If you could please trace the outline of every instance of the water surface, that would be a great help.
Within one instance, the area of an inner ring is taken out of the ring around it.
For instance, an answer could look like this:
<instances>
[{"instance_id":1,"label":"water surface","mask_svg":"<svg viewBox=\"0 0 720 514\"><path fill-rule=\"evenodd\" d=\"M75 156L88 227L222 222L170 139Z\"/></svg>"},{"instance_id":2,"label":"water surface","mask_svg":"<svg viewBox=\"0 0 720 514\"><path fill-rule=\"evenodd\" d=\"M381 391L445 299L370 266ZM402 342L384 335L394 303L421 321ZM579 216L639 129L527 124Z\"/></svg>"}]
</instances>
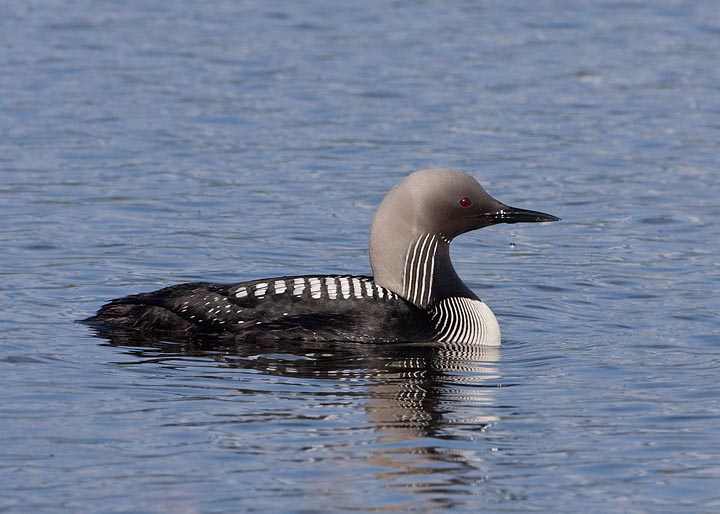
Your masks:
<instances>
[{"instance_id":1,"label":"water surface","mask_svg":"<svg viewBox=\"0 0 720 514\"><path fill-rule=\"evenodd\" d=\"M717 292L720 288L718 169L720 145L720 19L715 1L692 2L497 3L349 2L333 9L320 2L128 2L5 2L0 17L0 371L0 512L301 512L413 510L423 512L716 512L720 503L720 412ZM219 347L103 338L76 322L108 299L186 281L238 281L285 274L368 273L367 234L374 210L387 190L409 172L426 167L457 167L470 172L500 201L561 216L560 224L496 226L457 239L452 256L459 274L494 309L504 334L500 350L404 345L299 345Z\"/></svg>"}]
</instances>

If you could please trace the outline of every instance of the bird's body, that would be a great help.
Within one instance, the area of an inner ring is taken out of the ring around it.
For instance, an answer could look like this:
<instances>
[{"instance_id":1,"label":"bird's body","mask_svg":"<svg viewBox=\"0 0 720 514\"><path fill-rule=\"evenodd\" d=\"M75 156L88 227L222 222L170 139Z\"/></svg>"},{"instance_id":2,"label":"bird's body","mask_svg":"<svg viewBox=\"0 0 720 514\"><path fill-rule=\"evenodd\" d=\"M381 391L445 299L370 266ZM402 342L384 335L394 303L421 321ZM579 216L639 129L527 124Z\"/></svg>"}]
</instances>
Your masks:
<instances>
[{"instance_id":1,"label":"bird's body","mask_svg":"<svg viewBox=\"0 0 720 514\"><path fill-rule=\"evenodd\" d=\"M168 337L205 335L263 341L284 339L289 340L374 342L413 341L440 341L495 346L500 345L500 329L494 314L458 277L450 261L449 248L451 240L458 234L500 222L553 221L559 218L537 212L511 208L491 198L471 176L454 170L424 170L411 175L390 191L376 213L371 231L370 252L374 276L324 275L270 278L234 284L188 283L113 300L85 322L107 328L127 328Z\"/></svg>"},{"instance_id":2,"label":"bird's body","mask_svg":"<svg viewBox=\"0 0 720 514\"><path fill-rule=\"evenodd\" d=\"M416 307L390 291L378 286L367 276L326 276L279 277L232 284L200 283L179 284L153 292L125 297L104 306L98 316L104 317L111 316L122 325L133 326L139 330L190 335L222 335L264 340L283 339L327 340L351 340L361 342L389 341L388 334L393 334L392 340L426 340L433 335L430 320L425 311Z\"/></svg>"}]
</instances>

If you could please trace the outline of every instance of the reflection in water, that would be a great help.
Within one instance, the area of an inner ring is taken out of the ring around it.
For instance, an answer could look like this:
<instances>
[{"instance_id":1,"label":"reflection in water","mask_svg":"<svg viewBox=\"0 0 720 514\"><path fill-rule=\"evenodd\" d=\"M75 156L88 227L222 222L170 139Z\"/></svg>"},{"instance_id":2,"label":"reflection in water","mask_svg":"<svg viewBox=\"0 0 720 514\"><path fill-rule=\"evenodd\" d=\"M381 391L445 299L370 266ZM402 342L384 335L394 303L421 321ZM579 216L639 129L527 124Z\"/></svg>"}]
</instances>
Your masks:
<instances>
[{"instance_id":1,"label":"reflection in water","mask_svg":"<svg viewBox=\"0 0 720 514\"><path fill-rule=\"evenodd\" d=\"M453 425L472 426L475 431L483 431L498 418L488 412L492 404L492 392L500 377L494 364L500 357L499 348L462 345L448 345L436 343L423 349L424 353L396 357L386 362L385 369L389 372L369 387L368 418L380 434L380 444L370 459L370 463L387 468L377 476L388 484L410 492L435 495L458 484L459 475L451 470L459 468L483 469L482 459L477 453L464 450L449 451L446 444L439 445L432 439L437 437L450 438L456 437L452 431ZM409 348L397 348L399 354Z\"/></svg>"},{"instance_id":2,"label":"reflection in water","mask_svg":"<svg viewBox=\"0 0 720 514\"><path fill-rule=\"evenodd\" d=\"M448 450L447 440L481 433L495 421L493 393L501 378L495 365L500 357L500 350L496 348L441 343L376 345L368 344L299 342L250 343L197 338L174 342L143 338L134 333L118 331L96 333L114 346L128 347L128 353L139 358L139 362L154 363L171 358L209 358L227 367L250 369L269 375L303 378L341 380L355 379L369 384L361 399L368 421L378 435L378 443L367 458L369 464L384 468L377 476L389 485L407 492L433 494L457 484L459 470L483 471L482 452ZM441 438L445 441L439 444L436 438Z\"/></svg>"},{"instance_id":3,"label":"reflection in water","mask_svg":"<svg viewBox=\"0 0 720 514\"><path fill-rule=\"evenodd\" d=\"M489 396L499 376L493 364L499 359L499 349L494 347L483 347L463 345L446 345L441 342L422 347L406 345L393 348L398 353L387 358L383 364L385 373L373 382L369 389L370 400L367 407L368 414L374 425L383 431L385 440L401 440L410 437L434 436L450 423L474 423L484 427L496 420L492 415L478 415L476 407L490 404ZM471 414L460 412L452 408L457 402L473 407Z\"/></svg>"}]
</instances>

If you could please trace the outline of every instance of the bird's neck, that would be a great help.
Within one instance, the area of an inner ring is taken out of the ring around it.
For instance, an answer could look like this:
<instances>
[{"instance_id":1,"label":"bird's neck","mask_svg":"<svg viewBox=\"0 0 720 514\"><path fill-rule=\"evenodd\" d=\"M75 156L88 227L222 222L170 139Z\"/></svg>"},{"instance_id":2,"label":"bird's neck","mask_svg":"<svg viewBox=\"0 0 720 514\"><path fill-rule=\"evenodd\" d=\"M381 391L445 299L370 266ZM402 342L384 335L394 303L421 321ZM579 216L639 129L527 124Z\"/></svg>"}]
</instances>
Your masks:
<instances>
[{"instance_id":1,"label":"bird's neck","mask_svg":"<svg viewBox=\"0 0 720 514\"><path fill-rule=\"evenodd\" d=\"M411 231L382 238L371 231L370 255L375 281L378 285L389 289L421 308L427 308L445 298L456 296L477 299L476 295L464 284L455 271L450 258L450 240L441 233L432 233Z\"/></svg>"}]
</instances>

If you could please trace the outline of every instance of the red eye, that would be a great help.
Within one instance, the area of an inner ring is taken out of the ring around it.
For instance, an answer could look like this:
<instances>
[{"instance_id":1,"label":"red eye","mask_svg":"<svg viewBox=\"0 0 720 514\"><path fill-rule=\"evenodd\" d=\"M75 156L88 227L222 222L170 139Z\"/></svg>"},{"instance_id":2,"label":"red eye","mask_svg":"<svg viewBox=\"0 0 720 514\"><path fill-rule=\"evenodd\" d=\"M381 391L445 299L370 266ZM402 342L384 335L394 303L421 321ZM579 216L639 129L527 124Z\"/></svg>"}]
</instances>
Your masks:
<instances>
[{"instance_id":1,"label":"red eye","mask_svg":"<svg viewBox=\"0 0 720 514\"><path fill-rule=\"evenodd\" d=\"M472 203L472 202L469 198L465 197L463 198L461 198L458 203L462 208L466 208L470 206Z\"/></svg>"}]
</instances>

